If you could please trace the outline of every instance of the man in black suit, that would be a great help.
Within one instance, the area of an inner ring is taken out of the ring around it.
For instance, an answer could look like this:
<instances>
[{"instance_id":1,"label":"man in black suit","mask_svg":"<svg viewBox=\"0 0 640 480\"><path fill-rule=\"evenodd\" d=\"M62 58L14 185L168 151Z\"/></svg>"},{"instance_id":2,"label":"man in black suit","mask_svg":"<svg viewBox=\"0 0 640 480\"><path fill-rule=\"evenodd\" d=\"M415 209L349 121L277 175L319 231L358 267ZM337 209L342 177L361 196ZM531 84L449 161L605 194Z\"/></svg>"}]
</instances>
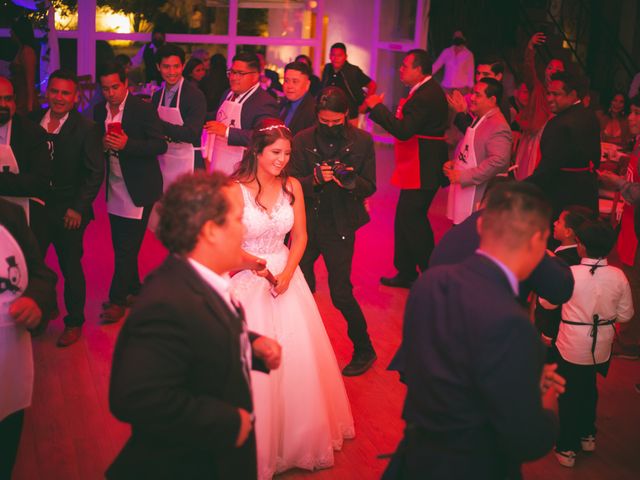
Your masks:
<instances>
[{"instance_id":1,"label":"man in black suit","mask_svg":"<svg viewBox=\"0 0 640 480\"><path fill-rule=\"evenodd\" d=\"M7 78L0 76L0 197L10 197L11 201L20 204L24 209L29 222L30 206L36 202L44 202L48 195L51 175L51 164L46 133L41 127L31 120L16 113L15 95L13 86Z\"/></svg>"},{"instance_id":2,"label":"man in black suit","mask_svg":"<svg viewBox=\"0 0 640 480\"><path fill-rule=\"evenodd\" d=\"M124 316L127 302L140 292L140 282L138 268L138 257L153 204L159 199L163 191L162 177L157 156L167 151L167 146L158 114L152 105L128 93L128 83L123 67L114 61L103 66L99 74L99 80L106 102L96 106L94 117L103 136L102 140L107 159L107 208L109 215L115 259L114 271L109 294L109 301L104 303L101 318L108 323L118 321Z\"/></svg>"},{"instance_id":3,"label":"man in black suit","mask_svg":"<svg viewBox=\"0 0 640 480\"><path fill-rule=\"evenodd\" d=\"M594 171L600 164L600 128L598 120L594 112L584 107L580 99L582 91L580 81L576 76L566 72L558 72L553 74L547 88L547 98L551 112L555 114L547 123L543 131L540 143L541 158L538 167L527 180L537 185L549 196L553 209L553 219L557 218L562 210L569 205L580 205L598 213L598 198L597 177Z\"/></svg>"},{"instance_id":4,"label":"man in black suit","mask_svg":"<svg viewBox=\"0 0 640 480\"><path fill-rule=\"evenodd\" d=\"M29 400L33 384L25 381L27 376L33 376L33 366L31 362L31 341L24 328L32 329L56 307L55 291L56 275L46 267L34 236L27 224L25 214L22 208L0 197L0 258L4 264L0 282L0 309L3 321L14 321L18 327L10 332L7 325L3 323L3 345L0 351L0 380L3 398L0 416L0 478L10 479L17 453L24 418L25 398ZM12 337L18 342L10 347L7 343Z\"/></svg>"},{"instance_id":5,"label":"man in black suit","mask_svg":"<svg viewBox=\"0 0 640 480\"><path fill-rule=\"evenodd\" d=\"M430 269L420 277L410 292L405 313L402 343L389 368L400 371L408 387L403 416L407 423L404 437L383 478L450 480L476 479L490 480L519 478L519 465L524 461L538 459L554 446L557 403L557 395L563 391L563 380L555 372L556 365L543 369L544 349L526 312L516 299L519 281L528 277L545 254L551 209L540 191L531 185L511 183L496 186L491 192L478 224L481 239L478 251L462 263Z\"/></svg>"},{"instance_id":6,"label":"man in black suit","mask_svg":"<svg viewBox=\"0 0 640 480\"><path fill-rule=\"evenodd\" d=\"M206 114L206 100L201 90L191 82L185 80L183 74L185 59L184 51L176 45L168 44L160 48L156 54L157 67L164 81L163 88L153 94L152 103L158 112L168 144L167 152L159 160L163 174L164 188L168 188L169 184L182 173L191 172L196 168L204 170L204 164L200 149L202 132Z\"/></svg>"},{"instance_id":7,"label":"man in black suit","mask_svg":"<svg viewBox=\"0 0 640 480\"><path fill-rule=\"evenodd\" d=\"M395 216L394 229L394 265L397 271L395 277L381 277L381 283L387 286L409 288L420 272L426 270L434 244L433 232L427 215L430 206L440 185L445 183L442 168L447 159L447 147L444 136L448 119L448 107L445 93L431 74L432 61L425 50L416 49L408 52L400 68L400 80L411 89L407 98L401 100L395 115L382 104L383 97L376 95L368 96L364 103L371 109L370 118L381 126L396 138L395 147L396 167L391 182L401 189Z\"/></svg>"},{"instance_id":8,"label":"man in black suit","mask_svg":"<svg viewBox=\"0 0 640 480\"><path fill-rule=\"evenodd\" d=\"M170 252L164 263L147 278L142 292L123 327L115 347L110 388L110 404L113 414L120 420L131 424L133 434L107 472L108 479L255 479L257 475L249 368L259 368L266 372L279 366L280 346L273 340L247 332L241 307L236 305L229 292L227 271L243 269L243 253L241 247L244 231L242 220L242 194L237 186L220 173L198 174L180 178L171 186L162 200L158 237Z\"/></svg>"},{"instance_id":9,"label":"man in black suit","mask_svg":"<svg viewBox=\"0 0 640 480\"><path fill-rule=\"evenodd\" d=\"M242 52L234 56L231 68L227 73L230 81L230 89L224 93L216 114L216 120L207 122L205 127L209 135L215 135L215 139L213 151L209 160L213 165L213 169L229 173L233 171L237 163L241 161L244 149L249 145L253 128L264 118L278 118L278 108L276 100L260 87L260 65L257 57L254 53Z\"/></svg>"},{"instance_id":10,"label":"man in black suit","mask_svg":"<svg viewBox=\"0 0 640 480\"><path fill-rule=\"evenodd\" d=\"M157 86L161 84L162 78L157 68L156 53L160 47L166 44L166 35L163 29L157 27L152 31L151 42L144 45L131 60L132 66L137 67L144 64L144 69L146 82L156 82Z\"/></svg>"},{"instance_id":11,"label":"man in black suit","mask_svg":"<svg viewBox=\"0 0 640 480\"><path fill-rule=\"evenodd\" d=\"M64 319L65 328L57 343L59 347L69 346L79 339L84 318L84 311L86 296L86 283L81 261L83 254L83 237L87 226L94 216L92 204L97 195L104 178L104 158L100 136L94 122L82 116L75 108L78 95L78 80L74 73L57 69L49 78L46 96L50 108L45 111L34 112L34 118L46 131L52 146L52 173L51 192L44 205L34 204L32 208L32 227L44 257L50 244L54 245L64 280L64 296L67 315Z\"/></svg>"},{"instance_id":12,"label":"man in black suit","mask_svg":"<svg viewBox=\"0 0 640 480\"><path fill-rule=\"evenodd\" d=\"M348 335L354 346L352 359L342 372L346 376L362 375L372 366L377 357L368 334L366 320L361 308L353 294L353 286L350 279L357 230L370 220L364 205L365 199L376 192L376 170L375 153L371 135L351 125L348 120L348 99L342 90L336 87L328 87L319 94L317 105L318 125L301 132L293 139L289 173L300 180L304 192L308 241L300 263L300 267L311 290L315 292L316 280L314 269L315 263L321 254L328 272L330 294L333 304L341 312L348 324Z\"/></svg>"},{"instance_id":13,"label":"man in black suit","mask_svg":"<svg viewBox=\"0 0 640 480\"><path fill-rule=\"evenodd\" d=\"M281 103L280 117L291 131L294 136L301 131L315 125L316 121L316 102L309 90L311 84L310 80L311 72L309 68L305 63L299 62L293 62L285 65L284 82L284 90L285 100Z\"/></svg>"}]
</instances>

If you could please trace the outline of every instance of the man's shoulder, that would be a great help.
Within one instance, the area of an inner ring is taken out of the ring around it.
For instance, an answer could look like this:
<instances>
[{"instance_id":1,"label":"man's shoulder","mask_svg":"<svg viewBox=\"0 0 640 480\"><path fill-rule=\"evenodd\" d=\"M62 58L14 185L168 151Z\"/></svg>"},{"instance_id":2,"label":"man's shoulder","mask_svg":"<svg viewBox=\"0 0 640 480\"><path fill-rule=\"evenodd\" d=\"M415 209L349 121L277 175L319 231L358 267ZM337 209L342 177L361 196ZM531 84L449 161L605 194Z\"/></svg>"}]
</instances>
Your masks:
<instances>
[{"instance_id":1,"label":"man's shoulder","mask_svg":"<svg viewBox=\"0 0 640 480\"><path fill-rule=\"evenodd\" d=\"M368 132L359 128L350 125L348 128L349 135L355 142L362 143L367 143L365 144L373 143L373 139L372 135Z\"/></svg>"},{"instance_id":2,"label":"man's shoulder","mask_svg":"<svg viewBox=\"0 0 640 480\"><path fill-rule=\"evenodd\" d=\"M16 137L23 141L27 140L31 143L33 141L39 141L46 137L46 131L36 122L25 116L15 114L12 119L12 132L15 131Z\"/></svg>"},{"instance_id":3,"label":"man's shoulder","mask_svg":"<svg viewBox=\"0 0 640 480\"><path fill-rule=\"evenodd\" d=\"M200 88L196 85L189 81L185 79L182 86L183 92L186 96L191 102L205 102L206 100L204 94Z\"/></svg>"}]
</instances>

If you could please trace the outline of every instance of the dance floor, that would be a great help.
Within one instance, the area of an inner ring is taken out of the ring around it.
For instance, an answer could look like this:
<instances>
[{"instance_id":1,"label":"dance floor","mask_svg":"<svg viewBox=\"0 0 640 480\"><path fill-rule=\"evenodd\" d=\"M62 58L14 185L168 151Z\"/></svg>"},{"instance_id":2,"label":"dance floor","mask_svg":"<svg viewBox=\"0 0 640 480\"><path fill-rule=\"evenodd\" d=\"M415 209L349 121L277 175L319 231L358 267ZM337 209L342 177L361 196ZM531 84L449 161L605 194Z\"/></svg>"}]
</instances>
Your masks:
<instances>
[{"instance_id":1,"label":"dance floor","mask_svg":"<svg viewBox=\"0 0 640 480\"><path fill-rule=\"evenodd\" d=\"M89 226L85 240L84 264L88 276L87 319L82 338L78 343L65 349L56 348L55 342L63 327L61 318L52 322L46 334L34 340L36 376L33 404L26 414L25 425L14 480L90 480L103 478L104 471L119 451L128 435L129 428L112 417L108 408L108 388L112 352L120 325L100 325L98 319L101 302L106 299L113 266L109 226L102 195L96 203L96 221ZM376 457L393 451L402 433L401 409L405 391L396 374L385 370L400 341L402 317L407 291L379 286L379 276L392 274L393 216L398 191L388 185L394 156L391 147L378 146L378 191L369 202L372 221L358 233L353 278L356 297L360 300L379 359L372 369L361 377L344 378L356 424L356 439L346 442L342 451L335 454L335 467L317 472L290 471L278 477L289 480L298 478L367 480L379 478L388 462ZM600 401L598 409L598 450L590 455L579 455L574 470L559 466L551 454L536 462L525 466L525 479L635 480L640 478L640 396L632 386L640 380L640 362L614 360L608 378L600 381ZM344 320L331 304L323 265L319 261L316 299L341 367L349 361L351 353ZM163 260L165 251L150 232L145 239L141 260L141 273L146 274ZM430 213L438 239L451 224L443 217L447 196L441 191ZM47 260L50 265L56 264L54 252L50 251ZM60 287L59 302L63 305Z\"/></svg>"}]
</instances>

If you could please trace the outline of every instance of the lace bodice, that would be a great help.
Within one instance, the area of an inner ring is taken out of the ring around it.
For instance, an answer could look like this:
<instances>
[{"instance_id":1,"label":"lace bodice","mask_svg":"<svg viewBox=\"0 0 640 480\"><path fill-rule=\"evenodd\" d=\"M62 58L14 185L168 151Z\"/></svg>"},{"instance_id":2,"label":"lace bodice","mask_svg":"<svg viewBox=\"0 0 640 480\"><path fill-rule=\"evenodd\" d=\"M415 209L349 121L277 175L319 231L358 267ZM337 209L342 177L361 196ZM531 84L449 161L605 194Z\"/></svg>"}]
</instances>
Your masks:
<instances>
[{"instance_id":1,"label":"lace bodice","mask_svg":"<svg viewBox=\"0 0 640 480\"><path fill-rule=\"evenodd\" d=\"M267 212L256 203L250 192L244 185L240 184L244 200L243 223L246 230L243 245L243 249L257 256L279 253L286 250L284 243L284 237L292 229L294 218L294 213L288 196L282 191L271 212Z\"/></svg>"}]
</instances>

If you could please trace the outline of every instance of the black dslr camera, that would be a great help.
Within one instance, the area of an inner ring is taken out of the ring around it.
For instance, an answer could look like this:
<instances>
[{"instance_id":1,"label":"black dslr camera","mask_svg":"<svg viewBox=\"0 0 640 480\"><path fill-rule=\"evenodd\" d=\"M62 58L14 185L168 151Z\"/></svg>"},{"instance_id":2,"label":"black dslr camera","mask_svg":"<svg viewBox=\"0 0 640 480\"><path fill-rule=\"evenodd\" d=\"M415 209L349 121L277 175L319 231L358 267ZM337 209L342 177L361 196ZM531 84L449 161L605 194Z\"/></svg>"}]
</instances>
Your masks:
<instances>
[{"instance_id":1,"label":"black dslr camera","mask_svg":"<svg viewBox=\"0 0 640 480\"><path fill-rule=\"evenodd\" d=\"M327 165L331 166L334 177L341 183L344 187L349 189L355 187L356 174L354 170L350 168L344 163L337 159L333 159L326 162Z\"/></svg>"}]
</instances>

